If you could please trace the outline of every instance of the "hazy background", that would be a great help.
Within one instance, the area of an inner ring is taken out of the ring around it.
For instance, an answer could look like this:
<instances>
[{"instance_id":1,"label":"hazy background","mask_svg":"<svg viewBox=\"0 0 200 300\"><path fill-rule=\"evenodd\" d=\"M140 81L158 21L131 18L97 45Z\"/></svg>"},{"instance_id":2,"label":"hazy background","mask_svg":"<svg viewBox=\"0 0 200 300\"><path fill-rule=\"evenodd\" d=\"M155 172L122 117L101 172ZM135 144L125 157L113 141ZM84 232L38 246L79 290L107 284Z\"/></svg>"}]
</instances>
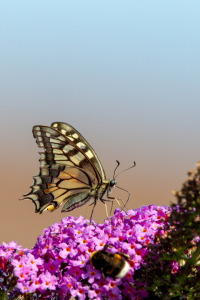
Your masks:
<instances>
[{"instance_id":1,"label":"hazy background","mask_svg":"<svg viewBox=\"0 0 200 300\"><path fill-rule=\"evenodd\" d=\"M180 188L188 170L195 167L196 162L200 159L200 20L199 16L200 6L199 1L119 1L115 0L103 1L45 1L11 1L7 0L0 3L0 98L1 148L0 186L1 190L0 207L0 242L16 241L24 247L32 247L44 229L67 215L58 210L53 213L35 214L33 202L19 200L33 182L32 178L39 170L39 150L32 135L32 125L49 125L54 121L67 122L76 128L95 149L104 167L108 178L112 178L117 158L121 163L120 170L130 167L135 159L137 164L135 168L120 175L117 180L120 187L129 190L131 197L127 207L135 208L150 204L167 205L174 199L171 190ZM104 205L100 203L94 213L95 222L103 222L105 215ZM86 207L70 212L75 216L84 215ZM115 189L113 195L126 199L127 195Z\"/></svg>"}]
</instances>

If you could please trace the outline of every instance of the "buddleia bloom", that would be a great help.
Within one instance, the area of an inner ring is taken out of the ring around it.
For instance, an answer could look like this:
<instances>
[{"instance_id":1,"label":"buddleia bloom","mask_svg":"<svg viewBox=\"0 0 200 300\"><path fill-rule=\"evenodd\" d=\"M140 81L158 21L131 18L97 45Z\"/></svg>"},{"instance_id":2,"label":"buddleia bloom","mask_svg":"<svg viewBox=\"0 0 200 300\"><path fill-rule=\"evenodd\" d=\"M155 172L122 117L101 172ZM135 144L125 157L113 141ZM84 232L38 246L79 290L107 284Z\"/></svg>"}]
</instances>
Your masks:
<instances>
[{"instance_id":1,"label":"buddleia bloom","mask_svg":"<svg viewBox=\"0 0 200 300\"><path fill-rule=\"evenodd\" d=\"M148 292L143 289L143 284L141 281L139 289L135 282L134 275L144 262L144 259L147 249L149 243L154 243L154 238L158 231L163 233L167 215L170 209L165 206L152 206L144 206L135 210L130 210L126 213L117 209L114 213L113 217L106 219L103 224L97 224L93 220L91 224L82 217L74 218L70 216L61 220L61 223L56 223L43 231L43 235L39 236L35 245L31 250L23 252L23 255L16 254L19 249L15 246L15 251L11 250L5 245L0 246L1 256L9 262L16 282L15 288L9 293L11 298L19 295L28 295L34 299L40 299L41 295L49 299L59 299L67 300L72 296L78 299L86 300L91 299L97 300L114 299L134 299L138 297L142 299L148 296ZM120 252L129 256L128 262L130 266L128 273L122 279L118 278L112 278L108 276L104 278L99 270L94 269L90 264L89 259L92 253L103 249L105 245L109 245L108 251L112 253ZM172 264L172 269L175 270L176 266ZM0 282L0 287L3 288L3 284Z\"/></svg>"}]
</instances>

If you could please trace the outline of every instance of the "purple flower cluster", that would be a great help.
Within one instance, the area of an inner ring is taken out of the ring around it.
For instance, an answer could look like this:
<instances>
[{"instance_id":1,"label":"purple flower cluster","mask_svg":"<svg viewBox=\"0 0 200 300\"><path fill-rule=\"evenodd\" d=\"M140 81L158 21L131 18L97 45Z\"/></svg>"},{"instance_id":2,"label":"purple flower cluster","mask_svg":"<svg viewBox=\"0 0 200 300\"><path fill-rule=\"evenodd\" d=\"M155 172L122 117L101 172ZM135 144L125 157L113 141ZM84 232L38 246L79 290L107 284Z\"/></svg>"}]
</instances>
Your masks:
<instances>
[{"instance_id":1,"label":"purple flower cluster","mask_svg":"<svg viewBox=\"0 0 200 300\"><path fill-rule=\"evenodd\" d=\"M135 289L134 273L143 263L148 244L153 242L155 235L159 232L164 235L164 225L170 209L165 206L143 206L139 209L134 210L130 210L126 213L117 209L112 217L105 220L104 224L96 224L93 220L92 224L88 224L88 220L84 220L83 217L75 218L69 216L61 220L61 223L56 223L43 231L43 235L39 236L35 245L31 250L25 249L19 254L20 247L14 242L7 244L3 243L0 247L0 291L4 290L9 290L9 284L5 282L5 273L10 271L13 275L9 277L16 280L16 284L13 290L10 294L15 296L21 294L27 295L31 293L33 299L60 299L66 300L75 297L80 300L89 299L97 300L110 299L142 299L148 296L148 292L143 289L143 283L140 283L140 288ZM93 251L102 250L107 243L110 246L109 251L113 253L120 252L124 253L130 256L130 270L123 279L114 279L110 277L103 278L101 272L95 269L90 265L89 258ZM45 298L39 298L42 294Z\"/></svg>"}]
</instances>

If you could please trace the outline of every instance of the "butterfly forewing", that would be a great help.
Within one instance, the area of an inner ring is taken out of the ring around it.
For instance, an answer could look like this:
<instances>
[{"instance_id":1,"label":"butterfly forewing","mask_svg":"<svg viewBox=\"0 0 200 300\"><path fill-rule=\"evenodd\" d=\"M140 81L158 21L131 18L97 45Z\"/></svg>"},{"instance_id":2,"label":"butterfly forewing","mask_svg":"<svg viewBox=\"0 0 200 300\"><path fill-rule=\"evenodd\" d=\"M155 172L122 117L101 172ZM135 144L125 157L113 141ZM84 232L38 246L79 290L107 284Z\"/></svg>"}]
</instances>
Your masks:
<instances>
[{"instance_id":1,"label":"butterfly forewing","mask_svg":"<svg viewBox=\"0 0 200 300\"><path fill-rule=\"evenodd\" d=\"M36 209L35 211L41 213L45 210L54 210L66 201L63 211L69 211L86 203L92 200L97 199L98 195L97 189L103 195L104 189L102 193L103 182L105 178L105 174L102 166L95 152L86 140L71 126L65 123L52 123L53 127L43 126L33 126L33 134L39 147L43 149L43 152L40 152L40 162L41 166L39 175L34 176L34 182L29 193L25 195L25 199L29 199L34 202Z\"/></svg>"},{"instance_id":2,"label":"butterfly forewing","mask_svg":"<svg viewBox=\"0 0 200 300\"><path fill-rule=\"evenodd\" d=\"M101 163L100 162L97 155L92 147L78 131L70 125L66 123L59 122L55 122L51 124L51 126L68 138L71 141L80 149L81 149L88 158L91 164L91 161L97 170L100 176L102 181L105 180L105 173Z\"/></svg>"},{"instance_id":3,"label":"butterfly forewing","mask_svg":"<svg viewBox=\"0 0 200 300\"><path fill-rule=\"evenodd\" d=\"M43 148L45 151L40 153L41 155L40 162L42 167L43 166L47 165L51 166L52 164L61 165L75 166L88 171L95 176L101 178L94 166L90 161L83 151L76 146L71 140L61 134L61 133L54 129L46 126L33 126L33 134L39 147Z\"/></svg>"}]
</instances>

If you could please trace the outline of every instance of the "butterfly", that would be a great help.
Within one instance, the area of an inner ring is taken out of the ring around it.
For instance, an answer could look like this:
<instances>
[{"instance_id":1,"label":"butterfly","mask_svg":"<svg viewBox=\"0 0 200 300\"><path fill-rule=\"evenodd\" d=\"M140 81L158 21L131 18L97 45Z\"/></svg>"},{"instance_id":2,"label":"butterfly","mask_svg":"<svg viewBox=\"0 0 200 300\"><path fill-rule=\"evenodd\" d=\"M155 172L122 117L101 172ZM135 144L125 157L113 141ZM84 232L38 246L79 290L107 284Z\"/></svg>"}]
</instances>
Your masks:
<instances>
[{"instance_id":1,"label":"butterfly","mask_svg":"<svg viewBox=\"0 0 200 300\"><path fill-rule=\"evenodd\" d=\"M33 135L39 147L44 150L40 152L40 169L39 174L34 176L34 182L29 193L25 194L23 200L31 200L35 205L35 213L42 213L48 210L53 211L63 204L62 212L68 212L85 204L94 204L90 219L91 220L94 208L98 199L106 205L106 201L112 201L119 198L110 197L111 190L116 184L114 177L110 180L106 180L105 172L99 159L94 150L91 146L79 132L69 124L60 122L53 122L50 127L37 125L33 127ZM107 193L108 200L102 198Z\"/></svg>"}]
</instances>

